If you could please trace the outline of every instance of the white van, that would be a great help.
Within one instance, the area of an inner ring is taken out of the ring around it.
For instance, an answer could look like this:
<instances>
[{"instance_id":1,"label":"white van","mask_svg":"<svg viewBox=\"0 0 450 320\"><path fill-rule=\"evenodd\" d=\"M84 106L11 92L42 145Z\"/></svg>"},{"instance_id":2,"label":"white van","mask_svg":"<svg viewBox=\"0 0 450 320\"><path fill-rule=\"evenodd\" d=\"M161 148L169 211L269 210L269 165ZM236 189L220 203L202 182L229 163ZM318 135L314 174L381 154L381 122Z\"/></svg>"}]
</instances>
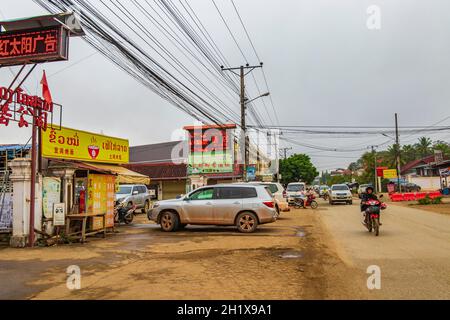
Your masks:
<instances>
[{"instance_id":1,"label":"white van","mask_svg":"<svg viewBox=\"0 0 450 320\"><path fill-rule=\"evenodd\" d=\"M306 192L306 184L302 182L294 182L296 183L291 183L287 185L286 191L287 195L288 203L291 204L293 203L295 199L294 198L295 196L304 195Z\"/></svg>"}]
</instances>

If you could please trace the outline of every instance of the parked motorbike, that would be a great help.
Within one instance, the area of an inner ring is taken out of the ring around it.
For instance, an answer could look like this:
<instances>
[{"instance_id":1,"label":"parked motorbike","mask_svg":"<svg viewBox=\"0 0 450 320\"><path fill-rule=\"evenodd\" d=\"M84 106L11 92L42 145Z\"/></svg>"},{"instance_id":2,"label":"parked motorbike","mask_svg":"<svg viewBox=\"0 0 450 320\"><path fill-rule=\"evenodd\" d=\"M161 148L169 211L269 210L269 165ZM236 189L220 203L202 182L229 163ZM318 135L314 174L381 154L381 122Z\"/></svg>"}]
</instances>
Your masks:
<instances>
[{"instance_id":1,"label":"parked motorbike","mask_svg":"<svg viewBox=\"0 0 450 320\"><path fill-rule=\"evenodd\" d=\"M387 205L379 200L370 200L365 203L367 207L365 211L364 212L365 217L364 222L364 224L368 230L370 232L374 231L375 236L379 236L380 222L380 218L381 210L385 210L387 207Z\"/></svg>"},{"instance_id":2,"label":"parked motorbike","mask_svg":"<svg viewBox=\"0 0 450 320\"><path fill-rule=\"evenodd\" d=\"M304 199L300 197L295 197L293 206L297 209L310 207L313 209L317 209L318 207L318 203L317 203L315 195L311 194L310 194L306 196L306 204L304 203Z\"/></svg>"},{"instance_id":3,"label":"parked motorbike","mask_svg":"<svg viewBox=\"0 0 450 320\"><path fill-rule=\"evenodd\" d=\"M135 212L137 207L134 205L130 207L124 204L123 204L116 202L115 209L115 221L119 224L124 223L128 225L132 223L134 218Z\"/></svg>"}]
</instances>

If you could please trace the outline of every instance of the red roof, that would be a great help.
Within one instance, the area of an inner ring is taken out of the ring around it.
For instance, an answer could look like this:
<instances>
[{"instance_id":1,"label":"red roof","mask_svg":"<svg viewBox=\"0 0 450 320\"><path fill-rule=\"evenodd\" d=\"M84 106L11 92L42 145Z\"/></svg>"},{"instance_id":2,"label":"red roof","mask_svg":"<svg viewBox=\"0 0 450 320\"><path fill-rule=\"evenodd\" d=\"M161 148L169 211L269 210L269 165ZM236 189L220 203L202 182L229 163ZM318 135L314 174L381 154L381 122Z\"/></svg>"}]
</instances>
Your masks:
<instances>
[{"instance_id":1,"label":"red roof","mask_svg":"<svg viewBox=\"0 0 450 320\"><path fill-rule=\"evenodd\" d=\"M408 163L401 168L401 173L403 174L408 171L420 165L429 164L434 162L435 160L435 156L433 155L421 159L415 160Z\"/></svg>"},{"instance_id":2,"label":"red roof","mask_svg":"<svg viewBox=\"0 0 450 320\"><path fill-rule=\"evenodd\" d=\"M149 176L153 180L176 180L187 179L187 164L160 163L156 163L152 164L130 164L125 166L130 170Z\"/></svg>"}]
</instances>

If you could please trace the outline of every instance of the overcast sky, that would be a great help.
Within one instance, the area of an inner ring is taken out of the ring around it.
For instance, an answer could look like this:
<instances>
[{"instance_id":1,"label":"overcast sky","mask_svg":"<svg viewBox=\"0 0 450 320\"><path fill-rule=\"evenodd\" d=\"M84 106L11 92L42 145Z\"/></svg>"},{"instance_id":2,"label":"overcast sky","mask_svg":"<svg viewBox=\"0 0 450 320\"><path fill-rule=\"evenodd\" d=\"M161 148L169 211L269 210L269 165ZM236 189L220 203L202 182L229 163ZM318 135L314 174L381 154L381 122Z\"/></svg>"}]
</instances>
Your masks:
<instances>
[{"instance_id":1,"label":"overcast sky","mask_svg":"<svg viewBox=\"0 0 450 320\"><path fill-rule=\"evenodd\" d=\"M450 22L448 15L450 4L449 0L391 0L387 1L341 0L234 0L244 19L258 52L265 64L265 69L280 123L284 125L393 125L395 112L399 113L400 125L431 125L450 115L448 104L450 100ZM79 38L71 40L70 61L41 65L25 85L27 92L40 93L39 82L44 67L47 72L54 100L64 105L64 126L97 132L129 139L132 145L169 141L174 130L193 123L191 118L139 84L95 51ZM220 21L217 13L209 0L191 0L190 2L220 45L232 64L242 65L237 50ZM311 155L316 166L321 170L347 166L353 156L355 161L361 153L320 153L311 149L294 147L294 152L305 152ZM296 140L310 144L345 148L362 147L387 141L387 137L379 136L356 139L338 139L295 136ZM47 13L30 0L1 0L0 18L9 19ZM31 132L11 124L8 128L0 127L0 143L26 143ZM368 17L366 10L371 4L381 7L381 30L369 30L366 24ZM245 39L228 0L215 0L223 9L240 41ZM0 72L0 85L7 87L16 68L2 68ZM450 140L449 132L431 137ZM251 56L251 46L243 44L246 55ZM414 142L414 136L406 138L405 142ZM237 96L235 110L239 110ZM268 113L261 109L262 117Z\"/></svg>"}]
</instances>

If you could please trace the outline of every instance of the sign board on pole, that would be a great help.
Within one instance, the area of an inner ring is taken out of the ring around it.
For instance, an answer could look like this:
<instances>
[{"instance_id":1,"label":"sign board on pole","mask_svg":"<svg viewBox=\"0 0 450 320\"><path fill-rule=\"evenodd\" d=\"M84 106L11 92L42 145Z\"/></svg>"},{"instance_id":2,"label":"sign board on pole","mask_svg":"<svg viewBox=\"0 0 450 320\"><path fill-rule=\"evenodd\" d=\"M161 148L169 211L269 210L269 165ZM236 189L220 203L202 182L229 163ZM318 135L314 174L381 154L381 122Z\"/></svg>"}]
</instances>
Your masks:
<instances>
[{"instance_id":1,"label":"sign board on pole","mask_svg":"<svg viewBox=\"0 0 450 320\"><path fill-rule=\"evenodd\" d=\"M256 167L254 166L251 166L247 167L247 179L250 181L254 181L256 178Z\"/></svg>"},{"instance_id":2,"label":"sign board on pole","mask_svg":"<svg viewBox=\"0 0 450 320\"><path fill-rule=\"evenodd\" d=\"M397 174L397 170L395 169L389 169L387 170L383 170L383 177L386 179L394 179L398 177Z\"/></svg>"},{"instance_id":3,"label":"sign board on pole","mask_svg":"<svg viewBox=\"0 0 450 320\"><path fill-rule=\"evenodd\" d=\"M63 203L57 203L59 204L54 204L53 209L53 222L54 226L63 226L66 224L65 219L65 204Z\"/></svg>"},{"instance_id":4,"label":"sign board on pole","mask_svg":"<svg viewBox=\"0 0 450 320\"><path fill-rule=\"evenodd\" d=\"M32 29L16 31L4 32L0 33L0 67L40 63L54 61L68 60L69 38L69 32L61 26L55 26L53 27Z\"/></svg>"},{"instance_id":5,"label":"sign board on pole","mask_svg":"<svg viewBox=\"0 0 450 320\"><path fill-rule=\"evenodd\" d=\"M189 146L188 169L188 175L227 173L232 173L234 170L234 157L232 131L237 127L234 125L223 125L219 126L209 126L187 127L183 128L189 133Z\"/></svg>"}]
</instances>

